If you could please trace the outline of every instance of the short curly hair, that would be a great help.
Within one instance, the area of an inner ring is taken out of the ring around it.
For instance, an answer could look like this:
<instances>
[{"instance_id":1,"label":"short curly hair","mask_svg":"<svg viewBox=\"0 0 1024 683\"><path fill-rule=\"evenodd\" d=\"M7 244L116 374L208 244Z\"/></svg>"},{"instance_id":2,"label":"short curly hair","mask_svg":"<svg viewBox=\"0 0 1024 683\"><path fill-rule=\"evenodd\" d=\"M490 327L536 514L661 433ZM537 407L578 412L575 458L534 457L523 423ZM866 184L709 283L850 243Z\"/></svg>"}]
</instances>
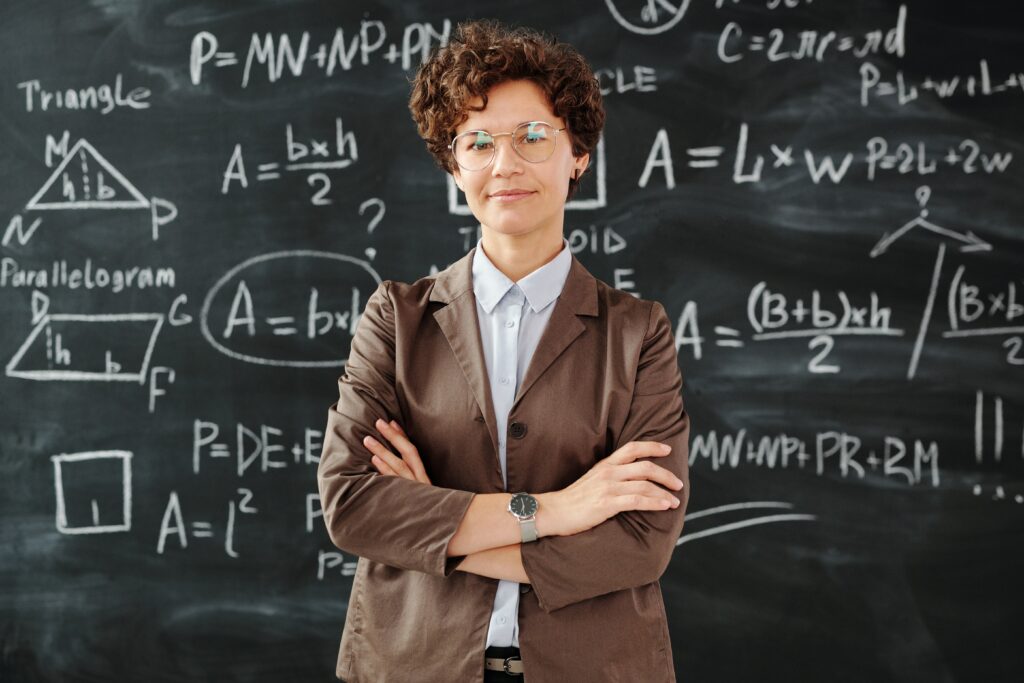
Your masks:
<instances>
[{"instance_id":1,"label":"short curly hair","mask_svg":"<svg viewBox=\"0 0 1024 683\"><path fill-rule=\"evenodd\" d=\"M544 91L555 115L566 121L573 155L577 157L592 152L598 142L606 119L599 82L584 58L574 47L538 30L525 27L510 27L492 19L459 23L451 40L445 46L435 47L410 81L412 89L408 105L420 135L438 166L450 174L456 169L448 148L458 125L467 120L469 110L478 111L487 106L487 92L494 86L506 81L524 79L533 81ZM567 200L575 194L583 174L569 181ZM482 107L470 107L468 102L476 97L482 98Z\"/></svg>"}]
</instances>

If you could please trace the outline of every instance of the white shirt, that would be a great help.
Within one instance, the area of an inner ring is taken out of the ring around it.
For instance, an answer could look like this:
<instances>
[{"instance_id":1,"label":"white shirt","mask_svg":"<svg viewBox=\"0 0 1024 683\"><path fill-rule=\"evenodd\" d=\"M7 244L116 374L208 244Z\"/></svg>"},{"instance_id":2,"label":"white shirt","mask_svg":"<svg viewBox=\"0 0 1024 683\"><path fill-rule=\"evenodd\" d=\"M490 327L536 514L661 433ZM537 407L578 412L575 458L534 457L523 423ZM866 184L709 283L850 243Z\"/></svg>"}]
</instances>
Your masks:
<instances>
[{"instance_id":1,"label":"white shirt","mask_svg":"<svg viewBox=\"0 0 1024 683\"><path fill-rule=\"evenodd\" d=\"M489 259L482 249L482 239L478 241L472 264L473 284L481 336L497 426L500 464L504 486L507 491L506 442L508 416L519 386L564 285L571 265L571 254L567 240L563 236L563 247L556 257L516 282L511 281ZM485 646L519 646L518 628L519 582L499 580Z\"/></svg>"}]
</instances>

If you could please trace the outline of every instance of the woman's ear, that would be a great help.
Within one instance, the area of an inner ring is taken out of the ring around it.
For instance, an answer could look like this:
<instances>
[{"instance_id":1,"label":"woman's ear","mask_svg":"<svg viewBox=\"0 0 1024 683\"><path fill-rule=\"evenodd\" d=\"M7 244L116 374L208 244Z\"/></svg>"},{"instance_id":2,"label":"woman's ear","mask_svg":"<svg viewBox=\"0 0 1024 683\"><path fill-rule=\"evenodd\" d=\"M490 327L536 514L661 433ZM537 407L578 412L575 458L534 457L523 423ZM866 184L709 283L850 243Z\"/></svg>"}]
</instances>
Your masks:
<instances>
[{"instance_id":1,"label":"woman's ear","mask_svg":"<svg viewBox=\"0 0 1024 683\"><path fill-rule=\"evenodd\" d=\"M456 184L461 191L465 191L462 185L460 169L456 168L451 173Z\"/></svg>"},{"instance_id":2,"label":"woman's ear","mask_svg":"<svg viewBox=\"0 0 1024 683\"><path fill-rule=\"evenodd\" d=\"M577 163L572 177L576 180L580 178L589 166L590 154L587 153L583 155L575 158Z\"/></svg>"}]
</instances>

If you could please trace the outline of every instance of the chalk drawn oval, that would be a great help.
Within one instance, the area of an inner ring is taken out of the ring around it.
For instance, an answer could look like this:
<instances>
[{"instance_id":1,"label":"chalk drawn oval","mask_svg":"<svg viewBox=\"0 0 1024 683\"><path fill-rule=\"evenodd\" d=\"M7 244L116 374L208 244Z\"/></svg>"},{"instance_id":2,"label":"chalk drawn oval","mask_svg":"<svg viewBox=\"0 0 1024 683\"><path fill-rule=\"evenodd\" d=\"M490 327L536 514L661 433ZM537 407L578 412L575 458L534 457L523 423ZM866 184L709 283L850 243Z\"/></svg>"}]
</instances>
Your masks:
<instances>
[{"instance_id":1,"label":"chalk drawn oval","mask_svg":"<svg viewBox=\"0 0 1024 683\"><path fill-rule=\"evenodd\" d=\"M217 350L230 358L256 364L286 367L333 367L345 364L356 322L364 309L366 300L382 281L367 261L345 255L311 250L289 250L256 256L233 267L212 286L203 302L200 317L201 334Z\"/></svg>"}]
</instances>

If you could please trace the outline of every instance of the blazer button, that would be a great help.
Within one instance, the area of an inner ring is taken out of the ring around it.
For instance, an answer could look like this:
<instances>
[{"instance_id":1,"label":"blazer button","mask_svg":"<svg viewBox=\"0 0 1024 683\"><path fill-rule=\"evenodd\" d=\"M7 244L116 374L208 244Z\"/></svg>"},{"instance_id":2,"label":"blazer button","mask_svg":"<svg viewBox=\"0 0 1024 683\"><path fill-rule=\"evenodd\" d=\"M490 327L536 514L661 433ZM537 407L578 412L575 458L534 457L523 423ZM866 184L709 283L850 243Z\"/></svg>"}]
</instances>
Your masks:
<instances>
[{"instance_id":1,"label":"blazer button","mask_svg":"<svg viewBox=\"0 0 1024 683\"><path fill-rule=\"evenodd\" d=\"M521 594L525 594L531 592L532 588L530 584L520 584L520 590Z\"/></svg>"},{"instance_id":2,"label":"blazer button","mask_svg":"<svg viewBox=\"0 0 1024 683\"><path fill-rule=\"evenodd\" d=\"M509 426L509 433L513 438L522 439L527 432L527 426L525 423L517 422L512 422Z\"/></svg>"},{"instance_id":3,"label":"blazer button","mask_svg":"<svg viewBox=\"0 0 1024 683\"><path fill-rule=\"evenodd\" d=\"M485 420L485 418L481 415L479 415L474 418L476 422L484 422Z\"/></svg>"}]
</instances>

